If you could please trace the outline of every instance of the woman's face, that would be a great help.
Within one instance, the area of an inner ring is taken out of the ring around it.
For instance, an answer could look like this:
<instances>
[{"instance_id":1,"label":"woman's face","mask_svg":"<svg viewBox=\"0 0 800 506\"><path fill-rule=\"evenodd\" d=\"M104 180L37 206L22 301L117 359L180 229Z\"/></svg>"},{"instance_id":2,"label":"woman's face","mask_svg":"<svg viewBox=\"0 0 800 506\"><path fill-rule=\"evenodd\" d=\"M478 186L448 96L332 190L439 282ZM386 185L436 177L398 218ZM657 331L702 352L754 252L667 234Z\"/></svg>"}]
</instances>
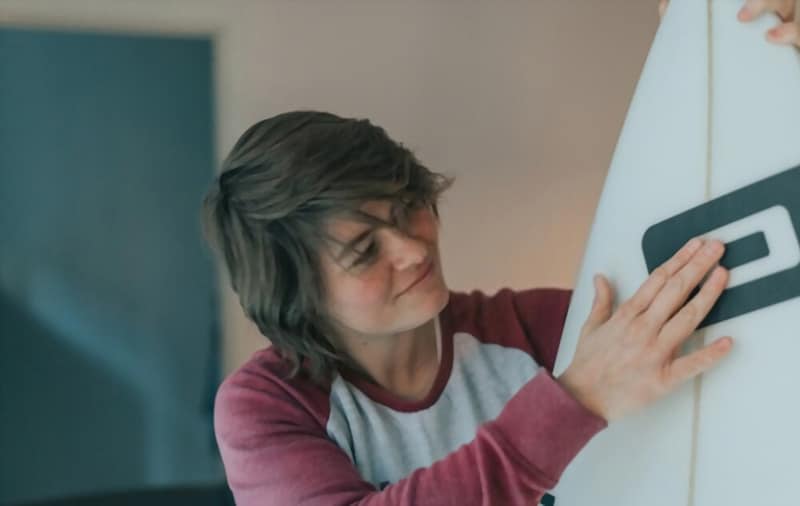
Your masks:
<instances>
[{"instance_id":1,"label":"woman's face","mask_svg":"<svg viewBox=\"0 0 800 506\"><path fill-rule=\"evenodd\" d=\"M322 273L325 279L327 309L340 328L352 337L364 338L385 336L411 330L425 324L438 314L447 303L449 294L443 277L438 248L438 221L430 206L418 204L407 206L382 200L366 202L359 210L384 222L398 226L368 224L354 219L334 218L328 224L328 233L341 245L351 244L352 248L336 245L331 247L330 254L324 254L321 259Z\"/></svg>"}]
</instances>

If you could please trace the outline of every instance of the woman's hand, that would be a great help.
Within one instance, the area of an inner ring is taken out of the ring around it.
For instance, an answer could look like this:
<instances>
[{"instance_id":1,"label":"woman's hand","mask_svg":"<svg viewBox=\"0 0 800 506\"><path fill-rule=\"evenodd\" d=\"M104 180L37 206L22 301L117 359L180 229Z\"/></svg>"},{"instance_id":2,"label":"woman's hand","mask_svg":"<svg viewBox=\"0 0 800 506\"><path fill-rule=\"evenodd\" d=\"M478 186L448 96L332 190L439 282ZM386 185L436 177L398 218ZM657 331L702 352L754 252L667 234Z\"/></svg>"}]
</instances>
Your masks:
<instances>
[{"instance_id":1,"label":"woman's hand","mask_svg":"<svg viewBox=\"0 0 800 506\"><path fill-rule=\"evenodd\" d=\"M791 44L800 47L800 25L797 21L798 14L795 0L747 0L736 16L740 21L747 22L754 20L766 12L775 12L783 22L768 31L766 35L768 41L778 44ZM670 0L659 0L658 8L660 17L664 14Z\"/></svg>"},{"instance_id":2,"label":"woman's hand","mask_svg":"<svg viewBox=\"0 0 800 506\"><path fill-rule=\"evenodd\" d=\"M717 266L695 296L684 305L691 292L718 262L724 251L724 245L718 241L704 241L696 237L649 276L633 297L626 301L612 314L613 296L611 286L603 276L595 276L596 297L591 312L583 328L572 363L558 380L574 397L591 411L609 421L617 419L662 397L684 382L712 368L731 350L731 337L721 338L699 350L680 357L680 347L706 316L726 286L729 274L724 268Z\"/></svg>"}]
</instances>

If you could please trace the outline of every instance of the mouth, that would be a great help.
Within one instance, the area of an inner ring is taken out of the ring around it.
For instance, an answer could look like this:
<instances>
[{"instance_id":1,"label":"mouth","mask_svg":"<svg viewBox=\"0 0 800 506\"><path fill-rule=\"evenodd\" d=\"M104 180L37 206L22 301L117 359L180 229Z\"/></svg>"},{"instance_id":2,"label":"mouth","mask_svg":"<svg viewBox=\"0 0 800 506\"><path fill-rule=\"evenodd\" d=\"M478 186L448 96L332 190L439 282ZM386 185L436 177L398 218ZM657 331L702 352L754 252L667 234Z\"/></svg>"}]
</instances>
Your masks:
<instances>
[{"instance_id":1,"label":"mouth","mask_svg":"<svg viewBox=\"0 0 800 506\"><path fill-rule=\"evenodd\" d=\"M420 276L415 280L408 286L403 290L402 290L398 296L406 293L412 289L415 286L426 279L431 273L434 266L434 262L432 258L428 262Z\"/></svg>"}]
</instances>

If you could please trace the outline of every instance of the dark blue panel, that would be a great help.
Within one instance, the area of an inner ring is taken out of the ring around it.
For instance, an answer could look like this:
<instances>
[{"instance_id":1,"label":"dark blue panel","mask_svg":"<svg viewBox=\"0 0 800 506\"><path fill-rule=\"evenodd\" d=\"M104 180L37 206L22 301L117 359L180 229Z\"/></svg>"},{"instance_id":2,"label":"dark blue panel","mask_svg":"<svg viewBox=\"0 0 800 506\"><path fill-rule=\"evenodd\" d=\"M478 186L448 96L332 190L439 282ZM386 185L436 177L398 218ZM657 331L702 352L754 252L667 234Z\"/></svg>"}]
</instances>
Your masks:
<instances>
[{"instance_id":1,"label":"dark blue panel","mask_svg":"<svg viewBox=\"0 0 800 506\"><path fill-rule=\"evenodd\" d=\"M0 35L0 310L5 318L0 330L0 501L162 483L202 481L221 476L211 437L209 395L216 381L212 349L216 344L216 291L211 260L202 241L198 219L201 197L213 175L212 45L208 38L177 38L2 29Z\"/></svg>"}]
</instances>

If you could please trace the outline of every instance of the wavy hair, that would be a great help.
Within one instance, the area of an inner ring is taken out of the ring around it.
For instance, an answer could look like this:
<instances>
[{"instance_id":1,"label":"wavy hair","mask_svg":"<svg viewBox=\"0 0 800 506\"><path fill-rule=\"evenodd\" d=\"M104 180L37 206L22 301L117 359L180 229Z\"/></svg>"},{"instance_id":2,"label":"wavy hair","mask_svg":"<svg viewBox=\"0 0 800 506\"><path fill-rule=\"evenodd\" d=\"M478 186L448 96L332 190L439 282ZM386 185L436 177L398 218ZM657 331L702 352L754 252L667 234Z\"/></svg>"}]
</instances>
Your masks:
<instances>
[{"instance_id":1,"label":"wavy hair","mask_svg":"<svg viewBox=\"0 0 800 506\"><path fill-rule=\"evenodd\" d=\"M361 205L369 200L412 201L429 203L438 215L436 204L441 193L452 184L452 179L426 169L409 149L391 139L384 130L365 119L345 118L319 111L291 111L257 122L242 134L223 163L222 169L203 200L202 222L207 241L224 262L233 288L245 313L290 365L290 378L303 371L318 381L328 377L344 358L334 346L336 331L326 310L324 281L319 260L330 239L326 232L326 222L334 216L357 215Z\"/></svg>"}]
</instances>

